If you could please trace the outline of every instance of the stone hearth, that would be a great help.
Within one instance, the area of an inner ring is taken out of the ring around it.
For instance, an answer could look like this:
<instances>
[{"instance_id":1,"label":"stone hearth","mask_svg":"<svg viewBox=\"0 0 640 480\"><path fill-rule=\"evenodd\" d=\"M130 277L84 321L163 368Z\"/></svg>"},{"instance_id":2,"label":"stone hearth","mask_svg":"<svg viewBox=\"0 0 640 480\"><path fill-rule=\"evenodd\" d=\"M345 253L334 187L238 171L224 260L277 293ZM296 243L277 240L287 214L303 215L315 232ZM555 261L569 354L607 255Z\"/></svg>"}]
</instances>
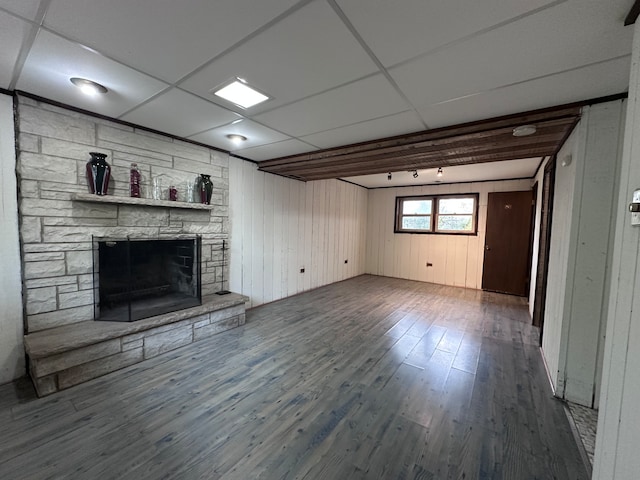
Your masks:
<instances>
[{"instance_id":1,"label":"stone hearth","mask_svg":"<svg viewBox=\"0 0 640 480\"><path fill-rule=\"evenodd\" d=\"M241 325L245 324L245 303L249 298L236 294L213 295L200 306L128 323L87 321L40 331L25 336L25 347L30 360L30 374L39 396L45 396L106 374Z\"/></svg>"}]
</instances>

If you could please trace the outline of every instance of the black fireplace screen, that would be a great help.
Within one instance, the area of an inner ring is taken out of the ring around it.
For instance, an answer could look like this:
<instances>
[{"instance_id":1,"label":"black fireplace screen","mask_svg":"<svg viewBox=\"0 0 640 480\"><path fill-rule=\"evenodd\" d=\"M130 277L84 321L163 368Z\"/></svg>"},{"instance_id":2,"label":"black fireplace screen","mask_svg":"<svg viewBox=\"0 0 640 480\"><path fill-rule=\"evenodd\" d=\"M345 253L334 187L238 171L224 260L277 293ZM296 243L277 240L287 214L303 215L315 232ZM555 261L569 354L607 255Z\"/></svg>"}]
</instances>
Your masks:
<instances>
[{"instance_id":1,"label":"black fireplace screen","mask_svg":"<svg viewBox=\"0 0 640 480\"><path fill-rule=\"evenodd\" d=\"M94 276L97 280L97 288L95 296L95 319L106 321L121 321L128 322L196 306L201 305L201 271L200 267L201 247L201 237L172 239L116 239L101 239L94 242L94 254L98 254L94 261L95 271Z\"/></svg>"}]
</instances>

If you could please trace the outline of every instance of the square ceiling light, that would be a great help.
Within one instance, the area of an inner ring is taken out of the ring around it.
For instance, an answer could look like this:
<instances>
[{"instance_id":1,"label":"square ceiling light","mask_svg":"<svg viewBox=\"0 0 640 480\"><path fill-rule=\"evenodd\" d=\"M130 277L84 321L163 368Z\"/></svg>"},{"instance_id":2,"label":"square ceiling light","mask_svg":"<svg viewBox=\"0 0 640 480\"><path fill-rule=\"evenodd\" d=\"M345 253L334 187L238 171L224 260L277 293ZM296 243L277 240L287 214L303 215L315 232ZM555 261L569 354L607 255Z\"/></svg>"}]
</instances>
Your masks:
<instances>
[{"instance_id":1,"label":"square ceiling light","mask_svg":"<svg viewBox=\"0 0 640 480\"><path fill-rule=\"evenodd\" d=\"M214 95L218 96L245 109L246 109L261 103L269 99L269 97L258 91L247 84L245 80L239 78L235 78L231 82L226 84L217 90L213 91Z\"/></svg>"}]
</instances>

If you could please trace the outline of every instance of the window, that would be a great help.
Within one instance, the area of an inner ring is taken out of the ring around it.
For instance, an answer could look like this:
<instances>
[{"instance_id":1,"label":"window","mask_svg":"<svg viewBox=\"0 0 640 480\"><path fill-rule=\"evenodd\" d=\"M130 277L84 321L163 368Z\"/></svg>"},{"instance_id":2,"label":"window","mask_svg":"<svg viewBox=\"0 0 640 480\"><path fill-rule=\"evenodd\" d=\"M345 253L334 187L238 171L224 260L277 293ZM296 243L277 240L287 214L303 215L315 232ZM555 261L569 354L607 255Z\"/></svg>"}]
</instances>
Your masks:
<instances>
[{"instance_id":1,"label":"window","mask_svg":"<svg viewBox=\"0 0 640 480\"><path fill-rule=\"evenodd\" d=\"M396 197L395 233L432 233L477 235L477 215L478 193L473 194L408 197Z\"/></svg>"}]
</instances>

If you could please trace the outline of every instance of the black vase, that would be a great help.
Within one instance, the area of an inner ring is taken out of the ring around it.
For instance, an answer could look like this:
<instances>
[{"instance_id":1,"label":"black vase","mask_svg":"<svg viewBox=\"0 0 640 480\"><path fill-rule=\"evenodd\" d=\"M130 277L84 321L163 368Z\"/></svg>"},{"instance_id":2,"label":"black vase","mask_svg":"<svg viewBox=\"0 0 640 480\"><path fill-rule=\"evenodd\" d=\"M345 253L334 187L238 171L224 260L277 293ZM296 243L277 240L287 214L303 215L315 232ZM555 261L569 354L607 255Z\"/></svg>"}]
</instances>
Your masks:
<instances>
[{"instance_id":1,"label":"black vase","mask_svg":"<svg viewBox=\"0 0 640 480\"><path fill-rule=\"evenodd\" d=\"M91 193L99 195L107 195L110 177L111 167L106 161L106 154L95 152L90 152L91 159L86 165L87 179Z\"/></svg>"},{"instance_id":2,"label":"black vase","mask_svg":"<svg viewBox=\"0 0 640 480\"><path fill-rule=\"evenodd\" d=\"M202 174L201 173L199 182L201 203L209 205L212 196L213 188L213 184L210 178L210 175Z\"/></svg>"}]
</instances>

